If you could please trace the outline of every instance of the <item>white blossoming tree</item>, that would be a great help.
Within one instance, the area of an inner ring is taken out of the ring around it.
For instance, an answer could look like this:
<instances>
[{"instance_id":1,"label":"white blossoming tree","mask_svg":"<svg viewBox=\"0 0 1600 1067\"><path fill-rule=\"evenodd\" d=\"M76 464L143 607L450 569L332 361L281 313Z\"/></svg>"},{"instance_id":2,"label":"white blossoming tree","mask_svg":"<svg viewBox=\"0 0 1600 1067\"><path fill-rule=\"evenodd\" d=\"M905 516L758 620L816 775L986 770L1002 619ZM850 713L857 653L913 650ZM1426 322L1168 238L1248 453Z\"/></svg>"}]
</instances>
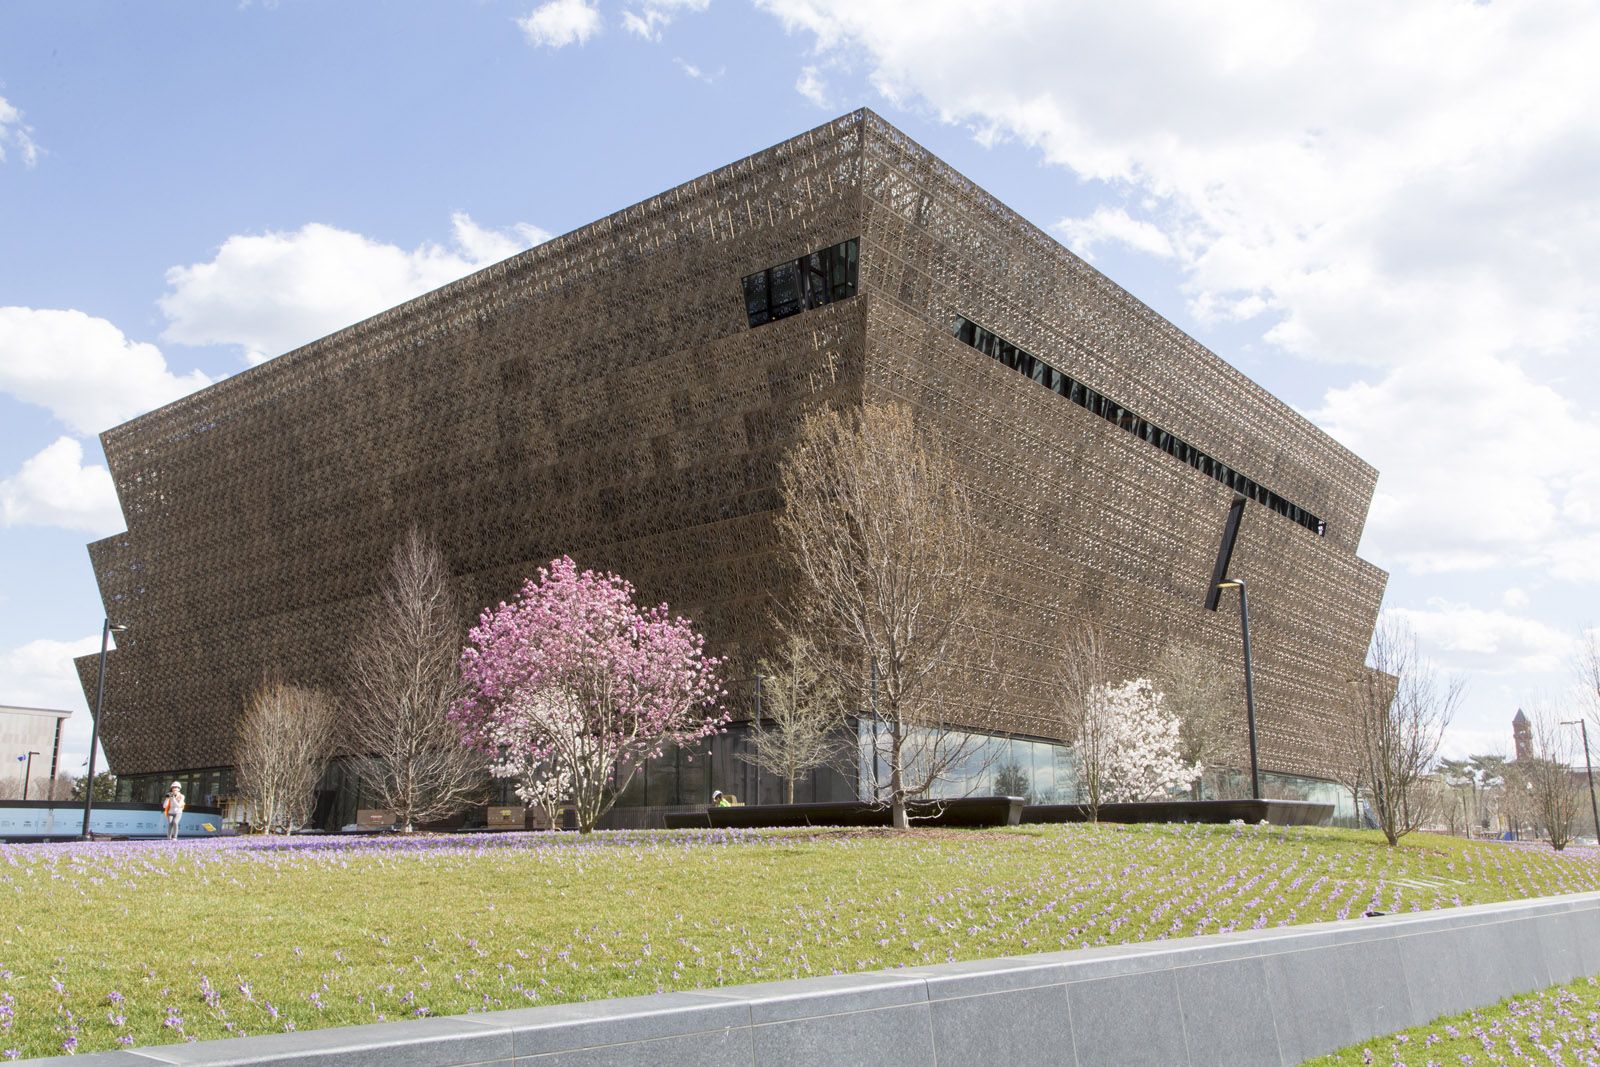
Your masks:
<instances>
[{"instance_id":1,"label":"white blossoming tree","mask_svg":"<svg viewBox=\"0 0 1600 1067\"><path fill-rule=\"evenodd\" d=\"M1192 783L1202 772L1201 764L1183 760L1180 717L1166 706L1163 694L1146 678L1136 678L1117 685L1093 686L1082 703L1074 739L1081 782L1081 792L1095 816L1101 804L1159 799Z\"/></svg>"}]
</instances>

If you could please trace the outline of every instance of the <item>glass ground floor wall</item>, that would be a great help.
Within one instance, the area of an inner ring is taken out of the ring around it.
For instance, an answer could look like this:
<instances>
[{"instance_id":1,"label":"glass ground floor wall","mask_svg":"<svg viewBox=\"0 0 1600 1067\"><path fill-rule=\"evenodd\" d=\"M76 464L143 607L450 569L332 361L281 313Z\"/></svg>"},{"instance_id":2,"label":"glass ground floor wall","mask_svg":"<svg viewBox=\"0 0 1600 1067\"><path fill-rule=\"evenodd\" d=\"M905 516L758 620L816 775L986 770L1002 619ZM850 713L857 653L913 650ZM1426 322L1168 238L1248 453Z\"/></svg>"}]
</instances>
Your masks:
<instances>
[{"instance_id":1,"label":"glass ground floor wall","mask_svg":"<svg viewBox=\"0 0 1600 1067\"><path fill-rule=\"evenodd\" d=\"M158 804L165 798L174 781L179 784L188 804L209 807L222 807L235 791L235 775L232 767L217 767L203 769L131 776L118 776L116 798L118 802Z\"/></svg>"},{"instance_id":2,"label":"glass ground floor wall","mask_svg":"<svg viewBox=\"0 0 1600 1067\"><path fill-rule=\"evenodd\" d=\"M1062 742L1035 738L951 731L939 736L914 732L907 742L904 757L914 783L927 777L930 764L945 767L928 793L937 798L996 795L1020 796L1030 804L1082 803L1084 799L1073 749ZM1331 804L1333 826L1357 826L1357 815L1350 790L1331 781L1263 770L1260 774L1262 797ZM858 771L862 796L882 795L888 781L888 737L881 725L875 733L870 718L858 722L860 761ZM1194 799L1240 799L1250 797L1249 777L1245 769L1220 775L1210 775L1192 793Z\"/></svg>"},{"instance_id":3,"label":"glass ground floor wall","mask_svg":"<svg viewBox=\"0 0 1600 1067\"><path fill-rule=\"evenodd\" d=\"M928 795L939 800L967 796L1007 795L1023 797L1030 804L1072 803L1078 800L1075 761L1070 747L1058 741L960 731L911 730L902 747L902 762L908 782L916 785L933 778ZM887 727L864 717L857 725L859 759L858 772L862 797L885 796L890 778L890 739Z\"/></svg>"},{"instance_id":4,"label":"glass ground floor wall","mask_svg":"<svg viewBox=\"0 0 1600 1067\"><path fill-rule=\"evenodd\" d=\"M1071 746L1048 739L953 731L940 735L913 732L904 749L912 781L920 783L932 761L942 766L927 794L937 798L997 795L1021 796L1030 804L1075 803L1082 799ZM660 824L642 813L705 806L717 789L746 804L781 804L788 798L785 780L751 761L757 726L741 721L690 746L673 747L640 767L617 800L618 825ZM833 758L796 779L793 797L796 802L835 802L883 796L889 780L887 728L864 717L840 729ZM225 826L238 822L234 769L225 767L118 777L117 800L158 805L173 781L178 781L190 803L221 808ZM357 759L332 760L319 783L311 827L333 830L356 825L359 812L379 805L361 779ZM1263 796L1331 804L1335 826L1358 826L1357 811L1347 788L1322 779L1264 771L1261 775ZM1249 797L1249 776L1242 771L1208 776L1202 787L1193 791L1197 799L1228 799ZM518 805L514 782L485 781L484 806ZM476 807L451 823L482 825L484 807Z\"/></svg>"}]
</instances>

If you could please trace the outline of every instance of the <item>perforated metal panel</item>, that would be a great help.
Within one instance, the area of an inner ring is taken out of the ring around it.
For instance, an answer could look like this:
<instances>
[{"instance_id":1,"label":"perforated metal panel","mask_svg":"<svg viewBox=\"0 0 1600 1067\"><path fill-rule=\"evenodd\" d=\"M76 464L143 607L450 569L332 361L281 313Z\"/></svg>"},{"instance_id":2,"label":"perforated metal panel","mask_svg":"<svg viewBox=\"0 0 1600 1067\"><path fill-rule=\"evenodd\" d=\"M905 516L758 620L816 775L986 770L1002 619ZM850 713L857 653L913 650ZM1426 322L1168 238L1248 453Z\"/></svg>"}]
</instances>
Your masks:
<instances>
[{"instance_id":1,"label":"perforated metal panel","mask_svg":"<svg viewBox=\"0 0 1600 1067\"><path fill-rule=\"evenodd\" d=\"M1042 687L1028 681L1066 620L1093 611L1112 627L1129 670L1144 669L1168 636L1183 631L1233 656L1236 617L1199 611L1229 490L989 359L949 335L956 314L972 316L1329 520L1325 538L1259 506L1248 507L1233 570L1251 578L1265 765L1325 775L1340 689L1361 663L1385 577L1354 554L1376 473L1247 379L870 112L856 112L213 386L102 435L129 530L89 548L109 615L130 625L111 660L102 733L113 768L129 774L229 764L243 693L269 669L308 684L337 687L344 655L393 543L413 521L433 531L480 603L507 597L538 564L558 553L626 574L649 600L663 599L701 624L715 653L731 657L736 708L751 655L766 642L768 606L787 581L772 538L777 464L804 408L825 397L898 396L927 411L962 457L1004 543L993 617L1019 655L1007 668L1023 681L1013 707L976 725L1050 736ZM740 285L746 274L860 236L859 294L751 329ZM78 664L92 694L93 657Z\"/></svg>"}]
</instances>

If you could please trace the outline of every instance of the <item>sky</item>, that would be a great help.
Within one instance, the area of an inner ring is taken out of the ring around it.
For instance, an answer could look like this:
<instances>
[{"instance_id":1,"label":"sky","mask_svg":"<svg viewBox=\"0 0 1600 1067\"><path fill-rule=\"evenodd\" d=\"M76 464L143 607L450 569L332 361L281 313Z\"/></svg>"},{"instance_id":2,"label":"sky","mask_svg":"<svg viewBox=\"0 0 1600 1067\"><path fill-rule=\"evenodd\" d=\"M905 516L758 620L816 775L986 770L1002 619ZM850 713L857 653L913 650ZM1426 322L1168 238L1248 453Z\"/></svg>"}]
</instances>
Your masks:
<instances>
[{"instance_id":1,"label":"sky","mask_svg":"<svg viewBox=\"0 0 1600 1067\"><path fill-rule=\"evenodd\" d=\"M1536 4L1144 0L1106 5L1043 0L808 0L581 0L376 3L10 0L0 7L0 703L74 709L63 766L82 765L90 724L69 658L98 649L102 611L84 544L124 528L97 433L160 404L858 107L869 106L1315 422L1381 471L1360 554L1391 573L1384 610L1412 628L1430 658L1468 683L1444 750L1457 754L1509 750L1509 720L1518 706L1564 709L1576 698L1569 665L1600 588L1600 96L1600 6L1560 0Z\"/></svg>"}]
</instances>

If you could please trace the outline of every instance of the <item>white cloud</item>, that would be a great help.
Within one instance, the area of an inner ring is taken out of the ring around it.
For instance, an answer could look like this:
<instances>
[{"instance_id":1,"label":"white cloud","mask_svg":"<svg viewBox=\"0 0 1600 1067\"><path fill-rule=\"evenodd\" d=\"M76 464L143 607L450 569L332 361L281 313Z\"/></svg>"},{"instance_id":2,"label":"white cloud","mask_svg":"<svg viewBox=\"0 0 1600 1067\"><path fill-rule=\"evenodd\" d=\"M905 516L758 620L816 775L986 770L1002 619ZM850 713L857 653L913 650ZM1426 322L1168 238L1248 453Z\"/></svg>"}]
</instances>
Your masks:
<instances>
[{"instance_id":1,"label":"white cloud","mask_svg":"<svg viewBox=\"0 0 1600 1067\"><path fill-rule=\"evenodd\" d=\"M1177 238L1196 295L1260 295L1284 319L1278 340L1304 354L1384 363L1406 352L1373 341L1406 338L1439 352L1463 342L1561 347L1592 333L1600 303L1600 276L1573 268L1592 263L1600 240L1600 187L1590 180L1600 156L1600 134L1586 105L1600 93L1600 12L1575 0L1532 7L1431 0L1399 9L1373 1L1327 6L1253 2L1212 10L1173 0L1101 6L1021 0L978 19L957 0L823 0L802 6L759 0L792 30L813 33L820 51L851 46L867 56L872 81L901 100L926 100L945 121L967 123L982 137L1021 139L1083 178L1113 183L1148 196L1153 222ZM979 79L949 77L951 55L1005 56Z\"/></svg>"},{"instance_id":2,"label":"white cloud","mask_svg":"<svg viewBox=\"0 0 1600 1067\"><path fill-rule=\"evenodd\" d=\"M1600 422L1555 387L1537 382L1513 359L1462 354L1455 359L1423 357L1385 371L1377 379L1330 391L1310 417L1381 469L1369 530L1370 549L1375 556L1418 573L1480 570L1513 565L1540 568L1556 578L1600 583L1600 517L1593 506L1597 485L1592 443L1600 438Z\"/></svg>"},{"instance_id":3,"label":"white cloud","mask_svg":"<svg viewBox=\"0 0 1600 1067\"><path fill-rule=\"evenodd\" d=\"M452 249L427 242L413 251L319 223L308 224L295 231L229 236L210 261L171 268L167 274L169 290L158 302L169 321L163 338L185 344L227 344L241 346L249 363L258 363L378 313L545 240L550 236L533 225L517 224L508 233L484 228L460 211L452 216Z\"/></svg>"},{"instance_id":4,"label":"white cloud","mask_svg":"<svg viewBox=\"0 0 1600 1067\"><path fill-rule=\"evenodd\" d=\"M1488 610L1440 598L1430 598L1424 608L1388 608L1384 616L1400 619L1412 629L1423 649L1447 669L1480 674L1519 672L1546 674L1565 670L1576 648L1574 636L1540 621L1498 610Z\"/></svg>"},{"instance_id":5,"label":"white cloud","mask_svg":"<svg viewBox=\"0 0 1600 1067\"><path fill-rule=\"evenodd\" d=\"M8 147L18 154L26 166L33 167L36 163L41 151L32 136L32 127L21 122L22 113L4 98L0 96L0 163L6 160Z\"/></svg>"},{"instance_id":6,"label":"white cloud","mask_svg":"<svg viewBox=\"0 0 1600 1067\"><path fill-rule=\"evenodd\" d=\"M509 233L479 226L464 212L454 212L451 217L453 241L464 259L473 269L500 261L550 239L554 235L536 226L525 223L514 223Z\"/></svg>"},{"instance_id":7,"label":"white cloud","mask_svg":"<svg viewBox=\"0 0 1600 1067\"><path fill-rule=\"evenodd\" d=\"M676 58L675 63L690 78L712 84L720 80L726 72L726 67L720 67L714 72L708 72L699 66L688 62L680 58Z\"/></svg>"},{"instance_id":8,"label":"white cloud","mask_svg":"<svg viewBox=\"0 0 1600 1067\"><path fill-rule=\"evenodd\" d=\"M1530 603L1530 598L1526 591L1518 587L1509 587L1502 595L1502 604L1509 609L1516 610L1526 609Z\"/></svg>"},{"instance_id":9,"label":"white cloud","mask_svg":"<svg viewBox=\"0 0 1600 1067\"><path fill-rule=\"evenodd\" d=\"M13 705L74 711L63 729L61 767L66 773L78 773L88 754L92 722L73 662L75 657L99 652L100 636L96 634L72 641L40 639L0 652L0 691L5 702Z\"/></svg>"},{"instance_id":10,"label":"white cloud","mask_svg":"<svg viewBox=\"0 0 1600 1067\"><path fill-rule=\"evenodd\" d=\"M1445 735L1438 754L1439 759L1462 759L1477 755L1493 755L1510 756L1514 753L1511 719L1514 712L1508 712L1498 718L1485 715L1474 718L1470 724L1461 721L1453 722ZM1515 708L1517 704L1511 703L1506 707Z\"/></svg>"},{"instance_id":11,"label":"white cloud","mask_svg":"<svg viewBox=\"0 0 1600 1067\"><path fill-rule=\"evenodd\" d=\"M803 68L795 84L795 90L817 107L822 108L829 107L826 83L823 79L818 67L808 65Z\"/></svg>"},{"instance_id":12,"label":"white cloud","mask_svg":"<svg viewBox=\"0 0 1600 1067\"><path fill-rule=\"evenodd\" d=\"M1171 258L1176 254L1169 237L1159 228L1148 221L1132 219L1123 208L1102 206L1096 208L1091 215L1081 218L1064 218L1055 225L1073 251L1085 258L1092 259L1094 249L1100 244L1110 242L1117 243L1158 258Z\"/></svg>"},{"instance_id":13,"label":"white cloud","mask_svg":"<svg viewBox=\"0 0 1600 1067\"><path fill-rule=\"evenodd\" d=\"M1353 366L1364 380L1329 394L1316 416L1384 473L1370 530L1405 566L1423 570L1481 568L1531 559L1557 577L1600 581L1600 475L1582 469L1600 427L1592 369L1600 336L1600 136L1591 104L1600 94L1600 8L1574 0L1527 6L1428 0L1398 7L1372 0L1324 6L1253 0L1218 8L1168 0L1090 6L1016 0L973 19L970 5L952 0L821 0L803 5L757 0L790 30L812 37L819 63L854 64L887 99L969 128L984 144L1016 139L1121 204L1067 223L1068 239L1117 240L1177 265L1196 317L1258 322L1267 343L1306 359ZM1003 57L977 78L950 77L951 56ZM1590 376L1559 390L1539 384L1564 362ZM796 88L821 97L819 66L809 65Z\"/></svg>"},{"instance_id":14,"label":"white cloud","mask_svg":"<svg viewBox=\"0 0 1600 1067\"><path fill-rule=\"evenodd\" d=\"M526 16L516 20L531 44L556 49L575 43L582 44L601 31L601 17L597 8L584 0L551 0L536 8Z\"/></svg>"},{"instance_id":15,"label":"white cloud","mask_svg":"<svg viewBox=\"0 0 1600 1067\"><path fill-rule=\"evenodd\" d=\"M172 373L158 348L148 343L131 341L112 323L77 311L0 306L0 392L45 408L75 433L95 434L211 383L198 369L181 376Z\"/></svg>"},{"instance_id":16,"label":"white cloud","mask_svg":"<svg viewBox=\"0 0 1600 1067\"><path fill-rule=\"evenodd\" d=\"M648 40L660 41L661 30L672 22L680 12L703 12L708 8L710 0L647 0L642 5L624 12L622 22L625 29Z\"/></svg>"},{"instance_id":17,"label":"white cloud","mask_svg":"<svg viewBox=\"0 0 1600 1067\"><path fill-rule=\"evenodd\" d=\"M33 525L57 526L105 537L123 528L123 519L110 473L103 465L85 465L83 447L75 438L63 436L24 462L17 473L0 481L0 526Z\"/></svg>"}]
</instances>

